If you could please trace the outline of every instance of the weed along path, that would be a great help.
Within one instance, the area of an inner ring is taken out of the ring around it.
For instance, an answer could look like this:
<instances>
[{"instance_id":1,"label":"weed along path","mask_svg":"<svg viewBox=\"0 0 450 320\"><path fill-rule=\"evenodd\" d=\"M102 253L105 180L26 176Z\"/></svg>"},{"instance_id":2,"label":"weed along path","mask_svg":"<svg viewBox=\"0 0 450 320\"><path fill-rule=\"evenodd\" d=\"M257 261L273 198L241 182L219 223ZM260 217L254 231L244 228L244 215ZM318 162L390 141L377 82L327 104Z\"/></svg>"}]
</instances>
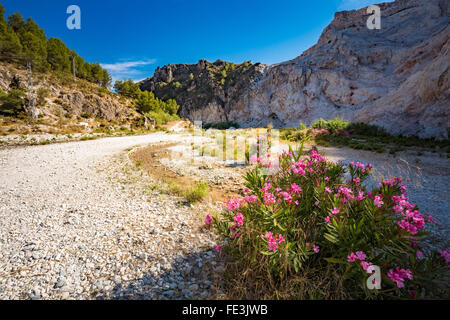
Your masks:
<instances>
[{"instance_id":1,"label":"weed along path","mask_svg":"<svg viewBox=\"0 0 450 320\"><path fill-rule=\"evenodd\" d=\"M215 252L216 240L212 234L203 228L204 215L208 208L182 205L176 197L148 189L155 182L127 158L133 146L164 142L169 143L182 140L186 136L155 133L149 135L15 148L0 150L0 246L0 299L185 299L216 298L217 277L222 267Z\"/></svg>"},{"instance_id":2,"label":"weed along path","mask_svg":"<svg viewBox=\"0 0 450 320\"><path fill-rule=\"evenodd\" d=\"M147 135L109 138L95 140L0 149L0 299L214 299L224 297L220 291L223 263L215 249L219 242L214 233L204 227L204 217L220 210L222 201L242 195L242 176L249 167L223 164L214 157L203 157L194 161L183 152L192 147L193 136L182 132L169 134L160 132ZM450 227L448 216L450 206L448 194L450 161L429 153L419 156L400 153L395 158L389 155L349 149L319 148L330 160L371 162L376 173L385 177L401 176L408 187L411 200L426 214L431 214L440 222L432 231L437 242L447 240Z\"/></svg>"}]
</instances>

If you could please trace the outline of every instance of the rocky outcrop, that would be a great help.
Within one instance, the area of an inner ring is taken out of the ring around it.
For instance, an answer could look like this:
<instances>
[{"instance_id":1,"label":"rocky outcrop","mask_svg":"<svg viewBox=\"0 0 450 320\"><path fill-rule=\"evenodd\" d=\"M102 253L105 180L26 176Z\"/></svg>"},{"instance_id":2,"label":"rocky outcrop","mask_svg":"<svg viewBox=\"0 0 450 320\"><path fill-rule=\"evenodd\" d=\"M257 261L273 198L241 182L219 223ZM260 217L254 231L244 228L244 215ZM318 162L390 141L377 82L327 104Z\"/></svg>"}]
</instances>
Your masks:
<instances>
[{"instance_id":1,"label":"rocky outcrop","mask_svg":"<svg viewBox=\"0 0 450 320\"><path fill-rule=\"evenodd\" d=\"M105 88L96 85L80 79L73 80L71 76L67 74L68 79L58 77L43 73L36 73L33 77L35 104L36 108L41 119L52 121L57 121L63 119L67 122L73 122L77 123L81 120L93 122L100 121L113 122L118 125L125 125L131 123L146 122L144 116L138 113L132 105L132 101L109 91ZM11 83L16 82L16 86L27 93L27 71L23 68L18 67L10 64L2 63L0 66L0 90L7 92L11 89Z\"/></svg>"},{"instance_id":2,"label":"rocky outcrop","mask_svg":"<svg viewBox=\"0 0 450 320\"><path fill-rule=\"evenodd\" d=\"M164 100L174 98L180 106L179 115L194 120L201 120L205 122L214 122L227 121L232 110L244 106L241 101L254 83L260 80L267 66L260 63L254 64L247 62L236 64L219 60L213 63L201 59L197 64L184 64L168 65L156 70L154 76L145 80L140 83L141 90L153 91L156 96Z\"/></svg>"},{"instance_id":3,"label":"rocky outcrop","mask_svg":"<svg viewBox=\"0 0 450 320\"><path fill-rule=\"evenodd\" d=\"M338 116L347 120L375 124L383 127L393 134L414 135L422 137L448 138L450 102L449 76L450 54L450 6L448 0L398 0L394 2L378 4L381 9L381 30L369 30L366 25L368 15L365 8L358 10L338 12L332 22L323 32L317 44L293 60L268 67L261 67L251 81L247 76L237 81L241 84L240 90L235 90L236 96L225 95L214 90L210 90L211 96L207 99L198 102L189 92L190 87L186 87L185 96L181 100L175 96L181 107L182 115L193 120L213 121L234 120L245 126L263 126L271 122L274 126L283 127L298 126L299 121L309 124L319 118L328 119ZM180 65L163 67L156 72L154 77L142 83L142 88L149 88L146 83L154 83L155 89L164 73L166 80L176 79ZM227 91L234 91L230 85ZM188 69L192 66L182 65Z\"/></svg>"}]
</instances>

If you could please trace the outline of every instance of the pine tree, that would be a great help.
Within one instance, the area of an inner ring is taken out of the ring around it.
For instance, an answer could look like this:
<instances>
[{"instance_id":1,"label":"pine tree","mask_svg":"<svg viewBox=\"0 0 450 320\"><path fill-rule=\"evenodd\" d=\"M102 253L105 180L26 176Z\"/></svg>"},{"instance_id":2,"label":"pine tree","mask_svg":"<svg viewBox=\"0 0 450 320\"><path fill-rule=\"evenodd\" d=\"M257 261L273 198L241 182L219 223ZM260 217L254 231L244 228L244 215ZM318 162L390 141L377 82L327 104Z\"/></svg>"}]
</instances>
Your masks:
<instances>
[{"instance_id":1,"label":"pine tree","mask_svg":"<svg viewBox=\"0 0 450 320\"><path fill-rule=\"evenodd\" d=\"M32 18L24 20L21 14L17 12L9 16L7 20L5 18L5 8L0 4L0 60L25 65L28 61L33 61L33 68L43 71L52 69L57 71L68 72L73 72L73 62L75 65L76 76L106 87L111 86L111 78L107 70L103 69L99 63L93 63L85 62L75 51L68 48L61 39L53 38L48 39L43 29L39 28Z\"/></svg>"},{"instance_id":2,"label":"pine tree","mask_svg":"<svg viewBox=\"0 0 450 320\"><path fill-rule=\"evenodd\" d=\"M69 56L69 50L61 40L57 38L50 38L47 43L47 60L50 64L54 70L65 71L71 72L71 62Z\"/></svg>"}]
</instances>

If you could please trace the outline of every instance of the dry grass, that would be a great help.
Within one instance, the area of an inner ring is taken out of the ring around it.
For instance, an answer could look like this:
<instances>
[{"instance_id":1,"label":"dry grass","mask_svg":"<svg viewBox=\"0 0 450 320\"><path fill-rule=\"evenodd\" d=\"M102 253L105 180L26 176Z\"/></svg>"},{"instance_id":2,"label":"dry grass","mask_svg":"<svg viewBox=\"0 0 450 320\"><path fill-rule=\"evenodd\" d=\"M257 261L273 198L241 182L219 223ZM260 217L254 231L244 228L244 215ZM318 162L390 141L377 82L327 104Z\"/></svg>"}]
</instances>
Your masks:
<instances>
[{"instance_id":1,"label":"dry grass","mask_svg":"<svg viewBox=\"0 0 450 320\"><path fill-rule=\"evenodd\" d=\"M301 275L288 276L281 279L276 279L269 273L263 271L264 262L255 267L241 262L233 262L230 257L224 272L225 281L223 289L227 299L236 300L283 300L326 299L346 299L350 298L346 293L343 287L343 277L336 272L333 268L318 266L305 268Z\"/></svg>"}]
</instances>

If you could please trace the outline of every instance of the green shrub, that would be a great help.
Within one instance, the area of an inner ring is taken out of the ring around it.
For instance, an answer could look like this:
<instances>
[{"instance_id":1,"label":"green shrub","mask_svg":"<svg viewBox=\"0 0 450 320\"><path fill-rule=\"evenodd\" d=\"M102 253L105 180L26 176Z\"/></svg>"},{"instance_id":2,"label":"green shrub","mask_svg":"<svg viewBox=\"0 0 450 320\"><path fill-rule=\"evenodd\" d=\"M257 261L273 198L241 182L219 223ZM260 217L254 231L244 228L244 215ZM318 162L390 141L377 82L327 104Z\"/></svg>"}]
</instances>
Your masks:
<instances>
[{"instance_id":1,"label":"green shrub","mask_svg":"<svg viewBox=\"0 0 450 320\"><path fill-rule=\"evenodd\" d=\"M200 201L207 196L208 192L208 186L206 182L197 182L195 186L187 190L185 194L186 199L188 203L195 203Z\"/></svg>"},{"instance_id":2,"label":"green shrub","mask_svg":"<svg viewBox=\"0 0 450 320\"><path fill-rule=\"evenodd\" d=\"M300 122L299 125L299 130L306 130L307 128L307 126L302 122Z\"/></svg>"},{"instance_id":3,"label":"green shrub","mask_svg":"<svg viewBox=\"0 0 450 320\"><path fill-rule=\"evenodd\" d=\"M221 130L225 130L231 128L231 127L238 128L240 127L238 123L233 121L225 121L227 122L208 123L204 124L203 127L204 130L207 130L211 128Z\"/></svg>"},{"instance_id":4,"label":"green shrub","mask_svg":"<svg viewBox=\"0 0 450 320\"><path fill-rule=\"evenodd\" d=\"M406 188L397 177L382 181L378 187L369 191L364 183L371 172L371 164L352 163L348 165L342 165L326 160L313 150L309 155L301 157L301 150L296 153L291 150L279 157L279 170L272 175L266 175L263 170L276 163L263 162L244 176L247 195L242 199L238 198L229 200L226 208L217 219L206 218L206 224L213 224L223 239L222 247L234 260L227 265L227 292L229 298L250 299L390 299L418 298L422 295L433 298L448 298L448 282L449 278L448 249L443 253L429 252L422 249L422 241L425 237L424 226L433 220L419 213L417 206L409 202L405 192ZM381 268L381 290L369 290L366 285L369 274L365 271L371 264ZM349 179L344 175L348 172Z\"/></svg>"},{"instance_id":5,"label":"green shrub","mask_svg":"<svg viewBox=\"0 0 450 320\"><path fill-rule=\"evenodd\" d=\"M176 121L181 119L176 115L172 115L161 110L157 111L152 111L146 114L148 116L155 120L156 124L158 125L162 125L167 123L171 121Z\"/></svg>"},{"instance_id":6,"label":"green shrub","mask_svg":"<svg viewBox=\"0 0 450 320\"><path fill-rule=\"evenodd\" d=\"M46 97L47 99L50 95L50 91L49 89L44 87L40 87L37 91L37 105L40 106L45 106L46 102Z\"/></svg>"},{"instance_id":7,"label":"green shrub","mask_svg":"<svg viewBox=\"0 0 450 320\"><path fill-rule=\"evenodd\" d=\"M24 111L25 97L26 97L25 93L21 90L17 89L12 89L9 93L5 93L0 91L0 114L7 116L17 116Z\"/></svg>"},{"instance_id":8,"label":"green shrub","mask_svg":"<svg viewBox=\"0 0 450 320\"><path fill-rule=\"evenodd\" d=\"M335 119L327 121L322 119L315 121L311 126L311 128L316 129L325 129L331 132L332 133L336 132L338 130L343 130L348 128L350 124L350 123L341 119L337 117Z\"/></svg>"}]
</instances>

